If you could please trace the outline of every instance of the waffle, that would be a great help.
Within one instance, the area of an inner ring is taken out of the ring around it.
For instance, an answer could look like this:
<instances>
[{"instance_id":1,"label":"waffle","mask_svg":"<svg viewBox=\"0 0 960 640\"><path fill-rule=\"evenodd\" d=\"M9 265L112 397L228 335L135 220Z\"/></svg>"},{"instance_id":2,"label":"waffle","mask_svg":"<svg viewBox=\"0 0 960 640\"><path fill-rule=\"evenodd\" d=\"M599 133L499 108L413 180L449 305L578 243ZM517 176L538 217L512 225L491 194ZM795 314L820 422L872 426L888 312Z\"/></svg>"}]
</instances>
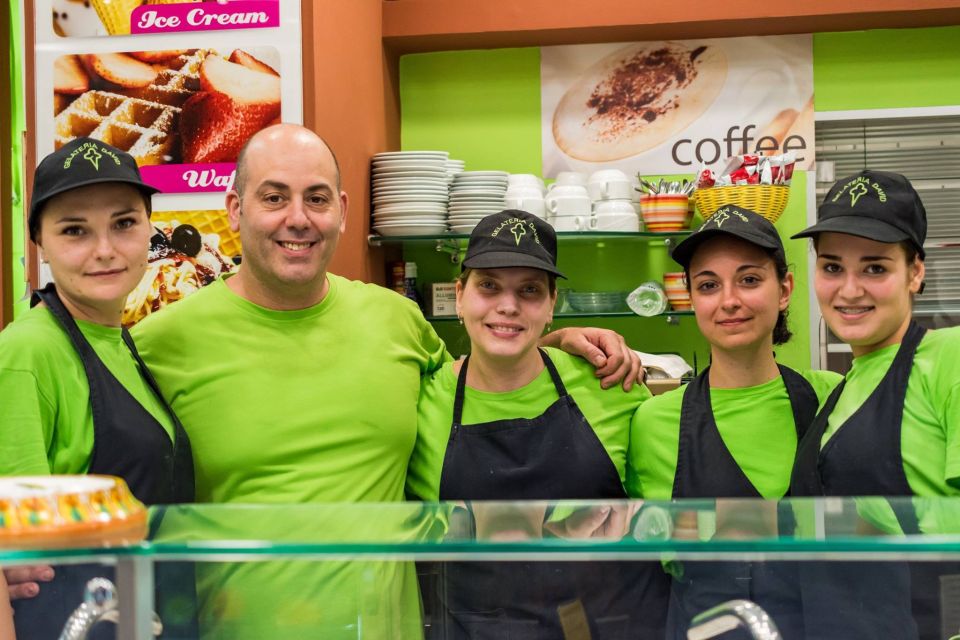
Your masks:
<instances>
[{"instance_id":1,"label":"waffle","mask_svg":"<svg viewBox=\"0 0 960 640\"><path fill-rule=\"evenodd\" d=\"M130 34L130 20L132 11L142 4L142 0L92 0L93 7L107 31L111 35L123 35Z\"/></svg>"},{"instance_id":2,"label":"waffle","mask_svg":"<svg viewBox=\"0 0 960 640\"><path fill-rule=\"evenodd\" d=\"M163 64L166 68L160 71L154 82L145 88L129 91L131 96L152 102L179 107L192 95L200 89L199 71L204 58L213 51L209 49L198 49L173 58Z\"/></svg>"},{"instance_id":3,"label":"waffle","mask_svg":"<svg viewBox=\"0 0 960 640\"><path fill-rule=\"evenodd\" d=\"M181 109L172 106L104 91L91 90L84 93L55 117L55 145L57 149L77 137L91 137L112 145L132 155L140 166L166 163L175 145L176 132L175 127Z\"/></svg>"}]
</instances>

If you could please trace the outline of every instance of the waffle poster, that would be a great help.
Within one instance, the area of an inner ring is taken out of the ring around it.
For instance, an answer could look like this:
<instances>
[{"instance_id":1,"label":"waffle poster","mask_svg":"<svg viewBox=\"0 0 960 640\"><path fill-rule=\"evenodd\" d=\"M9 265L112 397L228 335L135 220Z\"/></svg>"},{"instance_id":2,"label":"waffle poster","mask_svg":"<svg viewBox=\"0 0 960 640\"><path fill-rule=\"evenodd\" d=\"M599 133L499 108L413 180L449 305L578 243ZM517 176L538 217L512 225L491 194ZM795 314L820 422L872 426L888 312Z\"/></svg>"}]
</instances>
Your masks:
<instances>
[{"instance_id":1,"label":"waffle poster","mask_svg":"<svg viewBox=\"0 0 960 640\"><path fill-rule=\"evenodd\" d=\"M796 153L799 170L811 167L814 158L812 37L808 35L779 36L542 47L541 55L541 118L544 175L553 176L564 170L589 171L609 167L646 175L693 173L703 167L722 168L730 156L751 153L775 155L789 151Z\"/></svg>"},{"instance_id":2,"label":"waffle poster","mask_svg":"<svg viewBox=\"0 0 960 640\"><path fill-rule=\"evenodd\" d=\"M87 136L104 141L134 155L144 179L162 192L154 207L177 209L209 209L224 203L205 200L163 203L164 194L219 194L233 185L236 159L242 146L258 131L277 122L302 122L301 28L297 3L280 3L276 0L239 0L231 2L182 2L105 0L105 8L96 1L37 0L37 16L43 15L43 4L52 9L53 22L37 20L36 127L37 158L41 158L75 138ZM187 25L186 11L201 11L211 17L208 27ZM108 19L107 9L123 14ZM80 37L90 33L117 37Z\"/></svg>"}]
</instances>

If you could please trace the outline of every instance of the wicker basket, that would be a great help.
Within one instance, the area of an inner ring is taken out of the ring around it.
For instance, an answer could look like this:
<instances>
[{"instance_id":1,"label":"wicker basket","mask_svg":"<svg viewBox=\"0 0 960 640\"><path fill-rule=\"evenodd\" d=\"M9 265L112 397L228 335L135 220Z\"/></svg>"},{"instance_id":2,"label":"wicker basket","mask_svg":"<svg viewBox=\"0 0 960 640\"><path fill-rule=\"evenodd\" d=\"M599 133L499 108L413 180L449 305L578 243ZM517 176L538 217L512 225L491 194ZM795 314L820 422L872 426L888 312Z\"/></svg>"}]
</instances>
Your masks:
<instances>
[{"instance_id":1,"label":"wicker basket","mask_svg":"<svg viewBox=\"0 0 960 640\"><path fill-rule=\"evenodd\" d=\"M701 215L705 219L718 209L726 205L736 205L754 211L774 223L779 219L787 205L790 187L785 185L745 185L741 186L727 186L699 189L694 192L692 196Z\"/></svg>"}]
</instances>

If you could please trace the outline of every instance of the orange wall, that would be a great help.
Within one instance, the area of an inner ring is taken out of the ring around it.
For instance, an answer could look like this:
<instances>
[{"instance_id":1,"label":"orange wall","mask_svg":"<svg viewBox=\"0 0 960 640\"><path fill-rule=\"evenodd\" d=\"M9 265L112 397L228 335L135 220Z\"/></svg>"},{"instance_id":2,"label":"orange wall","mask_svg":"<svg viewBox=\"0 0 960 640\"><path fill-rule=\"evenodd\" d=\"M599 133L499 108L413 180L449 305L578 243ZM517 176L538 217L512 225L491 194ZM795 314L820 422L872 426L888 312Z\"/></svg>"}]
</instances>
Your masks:
<instances>
[{"instance_id":1,"label":"orange wall","mask_svg":"<svg viewBox=\"0 0 960 640\"><path fill-rule=\"evenodd\" d=\"M454 49L506 47L673 38L688 38L838 31L877 28L915 27L960 24L960 3L956 0L791 0L787 2L710 2L703 0L674 0L670 2L638 0L482 0L387 0L383 3L385 43L402 52Z\"/></svg>"},{"instance_id":2,"label":"orange wall","mask_svg":"<svg viewBox=\"0 0 960 640\"><path fill-rule=\"evenodd\" d=\"M347 228L331 264L331 271L347 277L383 283L385 278L383 249L368 249L366 237L369 232L369 163L371 155L386 150L399 148L399 101L396 60L386 59L382 44L382 0L304 0L303 5L304 116L306 124L326 139L337 155L341 168L343 187L349 198Z\"/></svg>"}]
</instances>

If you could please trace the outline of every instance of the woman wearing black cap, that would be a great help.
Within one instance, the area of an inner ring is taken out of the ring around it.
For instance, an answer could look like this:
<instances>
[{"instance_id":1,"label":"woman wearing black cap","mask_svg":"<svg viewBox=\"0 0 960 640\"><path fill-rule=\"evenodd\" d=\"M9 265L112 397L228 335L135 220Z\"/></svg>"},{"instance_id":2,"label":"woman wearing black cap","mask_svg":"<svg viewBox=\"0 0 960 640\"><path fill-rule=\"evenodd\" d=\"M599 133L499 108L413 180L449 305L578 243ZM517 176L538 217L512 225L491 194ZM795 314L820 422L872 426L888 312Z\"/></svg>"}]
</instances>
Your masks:
<instances>
[{"instance_id":1,"label":"woman wearing black cap","mask_svg":"<svg viewBox=\"0 0 960 640\"><path fill-rule=\"evenodd\" d=\"M0 441L0 475L104 474L122 477L139 499L148 504L188 502L193 500L193 466L188 438L157 388L120 321L124 303L145 272L152 227L149 220L151 195L157 190L143 182L132 156L94 139L76 139L44 159L36 169L28 230L55 282L34 294L34 307L0 333ZM21 638L56 637L71 611L82 602L82 588L88 578L104 573L101 566L58 567L53 583L43 585L37 597L18 601L15 619Z\"/></svg>"},{"instance_id":2,"label":"woman wearing black cap","mask_svg":"<svg viewBox=\"0 0 960 640\"><path fill-rule=\"evenodd\" d=\"M799 447L791 487L793 495L862 496L960 496L960 327L929 331L912 320L913 297L923 291L926 210L909 180L896 173L866 170L836 182L819 209L819 222L793 237L812 237L817 256L814 285L822 315L832 332L852 347L854 365L823 407ZM940 638L938 583L914 567L912 578L905 565L852 565L819 567L823 573L804 581L804 605L810 612L811 624L829 625L830 637ZM894 527L908 534L931 530L921 507L890 510ZM914 617L906 600L913 578ZM875 522L886 530L881 518Z\"/></svg>"},{"instance_id":3,"label":"woman wearing black cap","mask_svg":"<svg viewBox=\"0 0 960 640\"><path fill-rule=\"evenodd\" d=\"M798 440L815 415L819 402L840 379L835 373L811 371L799 373L776 362L773 348L791 338L785 318L793 287L779 234L771 223L755 212L727 205L711 215L703 225L675 248L672 258L684 267L699 329L711 345L711 365L687 386L656 397L641 407L635 419L630 443L631 493L648 499L697 498L782 498L788 491L790 470ZM685 638L692 616L728 600L742 598L756 601L774 618L786 640L804 638L802 620L789 567L772 563L696 563L674 567L667 638Z\"/></svg>"},{"instance_id":4,"label":"woman wearing black cap","mask_svg":"<svg viewBox=\"0 0 960 640\"><path fill-rule=\"evenodd\" d=\"M457 310L471 341L471 353L463 362L449 363L421 383L417 441L408 470L407 492L419 499L453 501L595 499L623 499L629 426L636 410L650 395L644 386L626 393L603 391L589 363L554 349L538 349L538 342L552 319L556 297L556 237L551 225L526 212L511 210L485 217L472 232L457 289ZM443 626L449 638L560 638L571 618L589 625L589 637L598 639L627 637L660 638L665 610L667 580L659 566L651 563L460 563L446 566ZM614 509L594 514L613 535L622 535L626 514ZM551 535L540 517L526 530L531 536ZM483 535L482 503L474 506L479 537Z\"/></svg>"}]
</instances>

